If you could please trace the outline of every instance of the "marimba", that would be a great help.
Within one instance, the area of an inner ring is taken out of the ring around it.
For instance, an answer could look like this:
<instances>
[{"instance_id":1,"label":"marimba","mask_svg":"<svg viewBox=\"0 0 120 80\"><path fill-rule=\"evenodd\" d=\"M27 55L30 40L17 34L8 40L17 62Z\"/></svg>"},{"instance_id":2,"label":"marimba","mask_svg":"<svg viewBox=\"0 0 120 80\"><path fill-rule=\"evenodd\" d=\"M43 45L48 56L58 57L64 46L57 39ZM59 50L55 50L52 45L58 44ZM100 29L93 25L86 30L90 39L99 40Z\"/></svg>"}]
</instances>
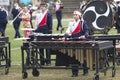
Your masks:
<instances>
[{"instance_id":1,"label":"marimba","mask_svg":"<svg viewBox=\"0 0 120 80\"><path fill-rule=\"evenodd\" d=\"M0 67L6 66L5 67L5 74L8 74L9 70L9 68L11 65L11 55L10 46L9 37L0 37Z\"/></svg>"},{"instance_id":2,"label":"marimba","mask_svg":"<svg viewBox=\"0 0 120 80\"><path fill-rule=\"evenodd\" d=\"M120 58L119 54L117 54L116 47L119 43L118 43L119 42L120 38L120 34L103 34L105 35L93 36L89 36L89 39L96 40L108 40L113 42L113 46L115 47L115 55L116 55L115 59L117 59L117 64L120 64L119 62ZM112 52L112 49L110 49L109 53L110 51L110 56ZM119 41L117 42L117 39ZM118 48L117 49L118 51Z\"/></svg>"},{"instance_id":3,"label":"marimba","mask_svg":"<svg viewBox=\"0 0 120 80\"><path fill-rule=\"evenodd\" d=\"M91 39L98 40L119 40L120 38L120 34L104 34L102 35L95 36L91 36L90 35Z\"/></svg>"},{"instance_id":4,"label":"marimba","mask_svg":"<svg viewBox=\"0 0 120 80\"><path fill-rule=\"evenodd\" d=\"M37 65L39 64L38 63L36 59L38 59L37 56L38 52L37 50L41 48L47 48L56 50L60 50L65 49L65 50L74 49L80 49L89 50L87 49L94 50L95 52L95 56L96 54L95 59L95 67L96 71L94 79L95 78L97 80L98 80L99 76L100 69L99 66L99 57L100 51L109 49L110 48L114 48L113 43L110 41L31 41L29 45L29 49L28 50L30 54L31 52L30 56L31 54L33 58L32 57L33 65L32 63L31 67L30 66L26 66L24 59L24 55L23 48L22 49L22 71L23 75L26 74L26 69L27 69L32 67L33 69L41 67ZM114 57L114 53L113 56L113 65L111 66L107 66L107 62L103 63L105 64L104 69L107 69L111 67L112 69L112 76L116 75L115 74L115 68ZM79 53L75 53L74 55L76 56L76 60L77 58L79 62L80 53L79 55ZM104 54L105 58L107 58L107 53ZM69 56L72 55L72 54L68 54ZM91 54L90 52L89 54ZM24 75L23 77L25 77ZM103 68L102 69L103 71Z\"/></svg>"},{"instance_id":5,"label":"marimba","mask_svg":"<svg viewBox=\"0 0 120 80\"><path fill-rule=\"evenodd\" d=\"M103 34L105 35L93 36L89 36L89 39L96 40L108 40L113 41L113 45L115 46L116 44L116 40L120 40L120 34Z\"/></svg>"}]
</instances>

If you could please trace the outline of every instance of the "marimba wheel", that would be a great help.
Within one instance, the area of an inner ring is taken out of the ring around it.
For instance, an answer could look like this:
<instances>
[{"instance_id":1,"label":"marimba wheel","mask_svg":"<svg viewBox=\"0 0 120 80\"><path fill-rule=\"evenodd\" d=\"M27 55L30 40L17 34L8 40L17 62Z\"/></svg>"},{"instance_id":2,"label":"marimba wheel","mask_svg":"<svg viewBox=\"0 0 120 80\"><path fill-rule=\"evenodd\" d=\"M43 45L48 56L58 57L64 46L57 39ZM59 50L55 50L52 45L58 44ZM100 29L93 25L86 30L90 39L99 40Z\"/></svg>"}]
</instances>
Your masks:
<instances>
[{"instance_id":1,"label":"marimba wheel","mask_svg":"<svg viewBox=\"0 0 120 80\"><path fill-rule=\"evenodd\" d=\"M28 77L28 73L27 72L23 72L22 75L23 79L26 79Z\"/></svg>"},{"instance_id":2,"label":"marimba wheel","mask_svg":"<svg viewBox=\"0 0 120 80\"><path fill-rule=\"evenodd\" d=\"M112 77L115 77L116 71L116 69L112 69Z\"/></svg>"},{"instance_id":3,"label":"marimba wheel","mask_svg":"<svg viewBox=\"0 0 120 80\"><path fill-rule=\"evenodd\" d=\"M32 72L32 75L36 77L40 76L39 75L39 72L35 67Z\"/></svg>"},{"instance_id":4,"label":"marimba wheel","mask_svg":"<svg viewBox=\"0 0 120 80\"><path fill-rule=\"evenodd\" d=\"M5 68L5 74L7 75L9 72L9 68Z\"/></svg>"},{"instance_id":5,"label":"marimba wheel","mask_svg":"<svg viewBox=\"0 0 120 80\"><path fill-rule=\"evenodd\" d=\"M93 79L94 80L99 80L99 75L95 75Z\"/></svg>"}]
</instances>

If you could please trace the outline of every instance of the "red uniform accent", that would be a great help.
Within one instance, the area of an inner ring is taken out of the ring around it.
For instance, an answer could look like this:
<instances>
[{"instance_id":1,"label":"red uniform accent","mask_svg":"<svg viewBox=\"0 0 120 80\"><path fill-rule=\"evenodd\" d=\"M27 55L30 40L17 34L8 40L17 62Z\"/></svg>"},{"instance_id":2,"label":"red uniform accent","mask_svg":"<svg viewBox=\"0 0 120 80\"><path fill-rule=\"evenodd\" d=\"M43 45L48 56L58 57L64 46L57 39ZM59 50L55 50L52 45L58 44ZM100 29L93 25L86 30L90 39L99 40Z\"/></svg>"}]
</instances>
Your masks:
<instances>
[{"instance_id":1,"label":"red uniform accent","mask_svg":"<svg viewBox=\"0 0 120 80\"><path fill-rule=\"evenodd\" d=\"M39 23L38 25L41 26L46 25L47 19L47 13L46 13L43 18Z\"/></svg>"},{"instance_id":2,"label":"red uniform accent","mask_svg":"<svg viewBox=\"0 0 120 80\"><path fill-rule=\"evenodd\" d=\"M60 5L57 11L60 11L64 8L62 7L64 6Z\"/></svg>"},{"instance_id":3,"label":"red uniform accent","mask_svg":"<svg viewBox=\"0 0 120 80\"><path fill-rule=\"evenodd\" d=\"M79 22L76 28L72 33L73 34L75 34L81 31L81 23Z\"/></svg>"},{"instance_id":4,"label":"red uniform accent","mask_svg":"<svg viewBox=\"0 0 120 80\"><path fill-rule=\"evenodd\" d=\"M62 6L60 6L59 9L59 11L62 10Z\"/></svg>"}]
</instances>

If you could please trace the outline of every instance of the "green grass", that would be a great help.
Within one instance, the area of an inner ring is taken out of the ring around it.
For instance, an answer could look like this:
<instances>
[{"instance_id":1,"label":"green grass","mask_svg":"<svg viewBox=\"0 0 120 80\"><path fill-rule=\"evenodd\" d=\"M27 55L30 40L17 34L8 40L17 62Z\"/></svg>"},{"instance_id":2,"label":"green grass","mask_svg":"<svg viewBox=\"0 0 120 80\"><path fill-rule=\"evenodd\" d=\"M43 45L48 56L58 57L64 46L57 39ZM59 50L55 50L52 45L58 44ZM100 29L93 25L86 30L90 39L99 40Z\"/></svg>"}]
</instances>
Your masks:
<instances>
[{"instance_id":1,"label":"green grass","mask_svg":"<svg viewBox=\"0 0 120 80\"><path fill-rule=\"evenodd\" d=\"M89 74L88 76L83 76L82 74L82 70L79 70L79 74L78 77L71 77L71 70L69 69L39 69L40 74L39 77L33 77L32 72L32 70L27 70L28 74L28 78L24 80L94 80L93 79L95 71L91 71L90 69ZM10 69L10 71L8 75L5 75L4 73L4 69L2 68L0 68L0 80L23 80L22 78L21 67L22 66L12 66ZM116 70L117 68L116 75L115 77L111 77L112 73L110 69L109 71L108 69L107 74L108 75L104 76L104 73L100 73L100 80L120 80L120 76L118 75L120 75L119 71L120 73L120 69L117 65Z\"/></svg>"},{"instance_id":2,"label":"green grass","mask_svg":"<svg viewBox=\"0 0 120 80\"><path fill-rule=\"evenodd\" d=\"M22 62L21 57L21 52L20 48L22 45L23 41L21 40L14 40L14 32L13 25L9 24L7 26L6 32L6 36L8 36L10 40L11 46L11 56L12 66L10 67L10 71L8 75L4 75L4 68L0 68L0 80L22 80L22 74L21 70L22 72L21 66L22 68L21 63L22 63L21 60ZM71 70L69 69L39 69L40 73L40 76L38 77L33 77L32 75L32 71L30 70L26 71L28 72L28 78L25 80L92 80L93 76L95 72L94 71L90 71L89 75L87 77L83 76L82 75L82 70L79 71L79 76L75 78L72 78L71 75ZM107 76L104 76L103 73L100 73L100 80L120 80L120 75L119 77L120 73L119 74L120 70L119 66L117 66L117 72L116 77L112 78L111 75L111 70L108 70L107 74L108 72ZM54 21L53 32L53 33L60 34L60 31L56 31L56 21ZM114 29L111 29L109 33L112 34L116 34L116 29L112 28ZM63 26L66 27L67 27L68 23L68 21L63 21ZM21 34L22 34L23 31L20 30ZM64 33L66 29L65 29L63 33ZM21 27L19 28L22 28L22 24Z\"/></svg>"}]
</instances>

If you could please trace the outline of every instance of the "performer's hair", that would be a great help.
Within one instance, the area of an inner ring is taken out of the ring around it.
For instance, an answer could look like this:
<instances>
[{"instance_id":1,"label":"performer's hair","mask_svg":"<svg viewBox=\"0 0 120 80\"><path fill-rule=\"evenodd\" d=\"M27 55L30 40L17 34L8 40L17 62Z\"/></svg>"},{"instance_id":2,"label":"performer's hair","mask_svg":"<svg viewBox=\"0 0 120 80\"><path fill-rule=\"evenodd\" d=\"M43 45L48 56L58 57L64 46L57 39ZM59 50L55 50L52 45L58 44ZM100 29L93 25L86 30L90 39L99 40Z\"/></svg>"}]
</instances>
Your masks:
<instances>
[{"instance_id":1,"label":"performer's hair","mask_svg":"<svg viewBox=\"0 0 120 80\"><path fill-rule=\"evenodd\" d=\"M48 7L46 6L48 5L44 2L43 2L39 5L44 6Z\"/></svg>"},{"instance_id":2,"label":"performer's hair","mask_svg":"<svg viewBox=\"0 0 120 80\"><path fill-rule=\"evenodd\" d=\"M43 6L47 7L47 4L44 2L40 2L42 3L38 6L38 10L41 6Z\"/></svg>"}]
</instances>

